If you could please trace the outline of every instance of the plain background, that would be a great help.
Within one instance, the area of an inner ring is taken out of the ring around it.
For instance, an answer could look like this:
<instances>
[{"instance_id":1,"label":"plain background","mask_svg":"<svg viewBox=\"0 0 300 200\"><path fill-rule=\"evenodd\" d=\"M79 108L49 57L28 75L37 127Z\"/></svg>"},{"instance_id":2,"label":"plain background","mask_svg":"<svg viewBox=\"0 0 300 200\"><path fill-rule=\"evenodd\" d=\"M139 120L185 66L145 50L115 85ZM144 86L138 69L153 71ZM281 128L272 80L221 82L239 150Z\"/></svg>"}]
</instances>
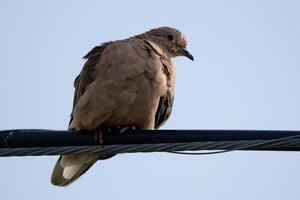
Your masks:
<instances>
[{"instance_id":1,"label":"plain background","mask_svg":"<svg viewBox=\"0 0 300 200\"><path fill-rule=\"evenodd\" d=\"M300 36L300 1L255 0L247 1L154 1L28 1L0 1L0 8L0 75L0 129L36 128L51 129L66 129L72 104L73 94L73 80L80 71L83 64L82 56L97 44L110 40L122 39L161 26L175 27L184 32L189 41L188 48L195 58L195 62L182 58L176 58L177 73L175 105L171 118L163 128L170 129L275 129L300 130ZM0 158L0 183L1 199L50 199L175 199L274 199L300 199L300 154L284 152L234 152L225 154L205 156L184 156L162 153L121 155L107 161L99 162L79 180L67 188L61 188L50 185L51 171L57 157L38 157Z\"/></svg>"}]
</instances>

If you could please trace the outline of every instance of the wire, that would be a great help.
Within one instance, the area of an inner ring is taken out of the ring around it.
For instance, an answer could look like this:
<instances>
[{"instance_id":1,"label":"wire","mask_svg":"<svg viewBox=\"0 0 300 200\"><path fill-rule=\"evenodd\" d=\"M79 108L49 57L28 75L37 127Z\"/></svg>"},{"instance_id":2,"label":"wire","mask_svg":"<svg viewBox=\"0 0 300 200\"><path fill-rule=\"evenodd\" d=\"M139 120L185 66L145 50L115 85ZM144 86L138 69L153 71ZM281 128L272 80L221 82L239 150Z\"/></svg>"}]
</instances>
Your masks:
<instances>
[{"instance_id":1,"label":"wire","mask_svg":"<svg viewBox=\"0 0 300 200\"><path fill-rule=\"evenodd\" d=\"M300 131L273 131L239 130L172 130L140 131L122 135L118 134L108 134L104 141L104 144L100 145L94 139L94 135L88 133L82 134L72 131L38 130L33 129L31 130L14 130L0 131L0 156L4 157L11 156L29 156L52 155L90 153L110 154L131 153L167 152L169 153L187 155L208 155L225 153L237 150L264 150L287 151L300 151ZM209 152L187 152L190 151L203 151L214 150Z\"/></svg>"},{"instance_id":2,"label":"wire","mask_svg":"<svg viewBox=\"0 0 300 200\"><path fill-rule=\"evenodd\" d=\"M169 153L175 154L186 155L208 155L217 154L226 153L231 151L233 150L222 150L218 151L204 152L181 152L177 151L171 152L166 152Z\"/></svg>"},{"instance_id":3,"label":"wire","mask_svg":"<svg viewBox=\"0 0 300 200\"><path fill-rule=\"evenodd\" d=\"M300 135L295 135L297 136L290 136L277 139L275 139L267 141L258 142L253 144L245 145L238 148L235 148L228 150L213 151L209 152L184 152L178 151L166 152L169 153L183 155L204 155L221 154L226 153L238 150L242 150L253 147L261 145L270 144L275 143L273 142L277 142L284 141L290 139L295 139L300 138Z\"/></svg>"}]
</instances>

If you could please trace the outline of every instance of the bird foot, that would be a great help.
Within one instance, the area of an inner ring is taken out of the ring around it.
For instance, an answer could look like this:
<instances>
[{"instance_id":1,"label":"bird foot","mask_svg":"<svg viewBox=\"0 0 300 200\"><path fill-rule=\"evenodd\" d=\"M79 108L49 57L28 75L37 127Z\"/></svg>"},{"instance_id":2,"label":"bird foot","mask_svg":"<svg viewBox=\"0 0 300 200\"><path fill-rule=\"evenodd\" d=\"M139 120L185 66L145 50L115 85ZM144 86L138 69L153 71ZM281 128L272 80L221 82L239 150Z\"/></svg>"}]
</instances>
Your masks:
<instances>
[{"instance_id":1,"label":"bird foot","mask_svg":"<svg viewBox=\"0 0 300 200\"><path fill-rule=\"evenodd\" d=\"M125 126L127 127L123 127L119 129L119 133L122 134L130 130L134 130L132 131L136 130L136 127L134 126Z\"/></svg>"},{"instance_id":2,"label":"bird foot","mask_svg":"<svg viewBox=\"0 0 300 200\"><path fill-rule=\"evenodd\" d=\"M133 130L133 131L137 129L136 128L135 126L124 126L126 127L117 126L116 129L112 128L97 128L99 129L95 130L94 135L94 139L100 143L101 144L103 144L104 140L104 138L103 140L104 134L105 132L110 133L114 131L114 130L120 134L123 134L128 131Z\"/></svg>"},{"instance_id":3,"label":"bird foot","mask_svg":"<svg viewBox=\"0 0 300 200\"><path fill-rule=\"evenodd\" d=\"M100 143L101 144L103 144L103 135L104 133L103 129L100 128L96 130L95 131L94 139Z\"/></svg>"}]
</instances>

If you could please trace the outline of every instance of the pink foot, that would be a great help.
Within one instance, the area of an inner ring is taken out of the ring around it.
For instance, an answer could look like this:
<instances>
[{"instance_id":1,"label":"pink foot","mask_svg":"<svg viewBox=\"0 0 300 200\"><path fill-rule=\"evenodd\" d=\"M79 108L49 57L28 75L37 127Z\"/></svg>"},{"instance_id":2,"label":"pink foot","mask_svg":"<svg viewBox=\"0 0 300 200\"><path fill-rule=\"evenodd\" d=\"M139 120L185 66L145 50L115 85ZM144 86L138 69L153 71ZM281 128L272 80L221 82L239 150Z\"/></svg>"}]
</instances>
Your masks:
<instances>
[{"instance_id":1,"label":"pink foot","mask_svg":"<svg viewBox=\"0 0 300 200\"><path fill-rule=\"evenodd\" d=\"M103 144L103 130L100 128L96 130L95 131L94 139L100 143L101 144Z\"/></svg>"},{"instance_id":2,"label":"pink foot","mask_svg":"<svg viewBox=\"0 0 300 200\"><path fill-rule=\"evenodd\" d=\"M122 128L121 128L119 132L121 134L122 134L129 130L136 130L136 127L134 126L127 126Z\"/></svg>"}]
</instances>

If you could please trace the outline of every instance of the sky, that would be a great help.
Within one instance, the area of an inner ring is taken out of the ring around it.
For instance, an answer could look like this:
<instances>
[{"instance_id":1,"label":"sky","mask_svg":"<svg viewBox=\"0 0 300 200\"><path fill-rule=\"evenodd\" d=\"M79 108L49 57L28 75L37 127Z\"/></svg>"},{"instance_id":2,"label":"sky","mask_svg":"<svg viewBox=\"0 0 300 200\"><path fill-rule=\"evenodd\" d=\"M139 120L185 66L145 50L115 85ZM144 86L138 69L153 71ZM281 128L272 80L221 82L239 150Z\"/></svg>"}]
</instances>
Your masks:
<instances>
[{"instance_id":1,"label":"sky","mask_svg":"<svg viewBox=\"0 0 300 200\"><path fill-rule=\"evenodd\" d=\"M73 81L80 71L84 62L82 58L91 48L105 41L123 39L160 26L169 26L177 28L183 32L188 39L188 48L195 58L194 62L182 57L175 59L177 74L175 93L175 103L171 117L163 128L168 129L252 129L275 130L300 130L300 20L300 1L257 0L241 1L228 0L194 1L63 1L2 0L0 4L0 75L0 130L30 128L63 130L67 128L73 100ZM50 184L51 171L58 156L24 157L0 158L0 184L1 198L6 200L19 199L31 200L40 199L50 200L71 199L128 199L132 200L173 199L204 199L209 200L220 199L224 200L281 199L298 200L300 195L300 152L231 152L224 154L201 156L187 156L159 153L122 154L105 161L98 162L80 179L68 187L56 187Z\"/></svg>"}]
</instances>

